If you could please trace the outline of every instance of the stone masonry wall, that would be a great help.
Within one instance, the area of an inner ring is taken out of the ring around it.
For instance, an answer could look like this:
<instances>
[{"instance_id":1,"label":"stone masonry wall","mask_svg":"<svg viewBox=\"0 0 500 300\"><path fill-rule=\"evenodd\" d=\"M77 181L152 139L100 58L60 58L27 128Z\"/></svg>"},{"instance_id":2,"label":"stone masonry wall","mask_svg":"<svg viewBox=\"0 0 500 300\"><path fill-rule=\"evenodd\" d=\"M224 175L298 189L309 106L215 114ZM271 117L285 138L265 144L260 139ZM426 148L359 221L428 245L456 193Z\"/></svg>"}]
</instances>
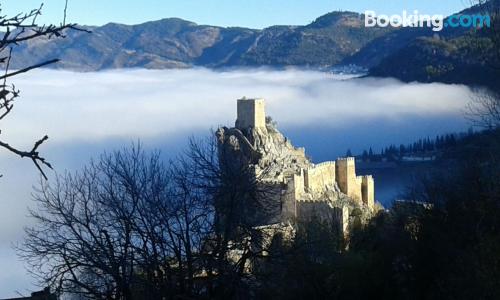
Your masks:
<instances>
[{"instance_id":1,"label":"stone masonry wall","mask_svg":"<svg viewBox=\"0 0 500 300\"><path fill-rule=\"evenodd\" d=\"M362 176L362 195L363 203L367 205L368 207L373 208L374 204L374 197L375 199L374 192L374 180L372 176L370 175L364 175L366 176Z\"/></svg>"},{"instance_id":2,"label":"stone masonry wall","mask_svg":"<svg viewBox=\"0 0 500 300\"><path fill-rule=\"evenodd\" d=\"M242 129L248 128L250 127L254 128L258 127L261 128L266 128L265 113L265 103L264 99L238 99L237 102L237 114L236 127Z\"/></svg>"},{"instance_id":3,"label":"stone masonry wall","mask_svg":"<svg viewBox=\"0 0 500 300\"><path fill-rule=\"evenodd\" d=\"M315 165L315 167L310 169L305 170L304 174L305 180L305 187L308 192L313 193L318 193L324 191L326 187L333 187L335 184L335 162L330 161Z\"/></svg>"},{"instance_id":4,"label":"stone masonry wall","mask_svg":"<svg viewBox=\"0 0 500 300\"><path fill-rule=\"evenodd\" d=\"M336 162L336 172L337 182L341 191L359 203L361 203L361 179L356 178L355 167L355 159L352 157L348 157L346 158L339 158Z\"/></svg>"}]
</instances>

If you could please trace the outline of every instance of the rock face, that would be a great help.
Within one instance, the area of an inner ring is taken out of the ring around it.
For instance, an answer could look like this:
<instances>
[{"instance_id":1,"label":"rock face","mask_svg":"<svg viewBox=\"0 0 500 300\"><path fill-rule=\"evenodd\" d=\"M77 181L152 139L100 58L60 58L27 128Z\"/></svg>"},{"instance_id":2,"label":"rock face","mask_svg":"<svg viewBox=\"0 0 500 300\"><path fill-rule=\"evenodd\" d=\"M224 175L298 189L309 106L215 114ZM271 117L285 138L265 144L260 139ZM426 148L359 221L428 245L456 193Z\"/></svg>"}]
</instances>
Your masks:
<instances>
[{"instance_id":1,"label":"rock face","mask_svg":"<svg viewBox=\"0 0 500 300\"><path fill-rule=\"evenodd\" d=\"M269 203L274 203L276 208L271 210L271 216L263 217L255 221L256 225L262 226L279 223L294 224L298 221L307 221L313 218L333 223L344 236L353 224L366 222L377 210L374 201L374 181L372 176L356 176L355 169L355 161L353 157L343 158L314 165L305 154L305 148L295 148L288 139L282 135L270 119L265 117L265 101L261 99L239 99L238 104L236 126L231 128L223 127L217 131L219 146L219 151L235 163L254 172L256 180L262 185L274 190Z\"/></svg>"}]
</instances>

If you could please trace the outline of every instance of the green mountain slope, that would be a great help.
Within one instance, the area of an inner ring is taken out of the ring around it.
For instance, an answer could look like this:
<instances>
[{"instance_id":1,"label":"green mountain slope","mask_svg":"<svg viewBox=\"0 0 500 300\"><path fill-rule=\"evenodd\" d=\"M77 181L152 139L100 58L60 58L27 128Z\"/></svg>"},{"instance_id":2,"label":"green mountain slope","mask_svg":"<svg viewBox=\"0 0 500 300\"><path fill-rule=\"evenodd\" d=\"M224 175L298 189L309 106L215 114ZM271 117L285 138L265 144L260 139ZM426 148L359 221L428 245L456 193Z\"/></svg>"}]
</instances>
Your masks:
<instances>
[{"instance_id":1,"label":"green mountain slope","mask_svg":"<svg viewBox=\"0 0 500 300\"><path fill-rule=\"evenodd\" d=\"M495 88L500 86L500 71L497 67L497 58L494 54L494 45L490 39L473 34L468 34L457 38L445 39L437 37L419 37L394 53L381 60L379 64L370 69L369 75L384 77L390 76L406 81L461 83L471 85L483 85Z\"/></svg>"}]
</instances>

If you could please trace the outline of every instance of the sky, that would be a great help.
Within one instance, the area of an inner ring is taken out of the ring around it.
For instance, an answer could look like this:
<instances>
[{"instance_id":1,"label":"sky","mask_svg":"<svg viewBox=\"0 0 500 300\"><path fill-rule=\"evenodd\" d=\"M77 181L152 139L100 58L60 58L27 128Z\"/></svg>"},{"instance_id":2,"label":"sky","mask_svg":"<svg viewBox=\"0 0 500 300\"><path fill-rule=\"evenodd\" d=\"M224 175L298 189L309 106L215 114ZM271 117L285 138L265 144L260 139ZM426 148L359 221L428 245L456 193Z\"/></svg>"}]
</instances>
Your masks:
<instances>
[{"instance_id":1,"label":"sky","mask_svg":"<svg viewBox=\"0 0 500 300\"><path fill-rule=\"evenodd\" d=\"M174 156L182 150L191 136L207 136L210 129L221 125L233 126L236 116L236 99L243 97L266 97L266 111L278 124L278 128L297 146L306 147L306 152L316 162L335 159L345 154L348 147L356 154L370 146L376 151L391 143L408 143L423 137L466 130L469 125L463 117L463 109L473 93L463 85L403 83L393 79L364 78L347 80L349 76L342 76L319 72L299 70L276 71L263 68L218 72L201 68L183 70L118 70L82 73L50 70L36 70L16 77L16 86L22 92L8 121L1 129L4 141L28 150L36 139L48 133L49 139L39 150L59 173L81 169L92 158L103 152L122 148L140 139L147 149L160 149L166 155ZM26 294L35 287L12 246L22 240L24 226L31 222L27 218L27 207L32 206L30 199L40 176L30 160L15 158L10 152L0 151L0 173L4 175L0 181L0 299L17 296L16 291ZM376 176L376 194L379 201L382 181ZM392 188L396 184L390 180L389 184Z\"/></svg>"},{"instance_id":2,"label":"sky","mask_svg":"<svg viewBox=\"0 0 500 300\"><path fill-rule=\"evenodd\" d=\"M360 12L367 10L373 10L380 14L390 14L399 13L403 10L412 11L417 8L421 13L450 15L469 6L469 0L323 0L139 0L135 1L127 0L69 0L68 6L67 21L84 25L101 25L111 22L134 24L170 17L178 17L201 24L223 26L237 26L255 28L262 28L274 25L306 25L320 16L331 11L346 10ZM58 23L62 21L65 0L44 0L43 16L39 19L43 23ZM10 15L30 10L39 6L43 0L1 0L2 14Z\"/></svg>"}]
</instances>

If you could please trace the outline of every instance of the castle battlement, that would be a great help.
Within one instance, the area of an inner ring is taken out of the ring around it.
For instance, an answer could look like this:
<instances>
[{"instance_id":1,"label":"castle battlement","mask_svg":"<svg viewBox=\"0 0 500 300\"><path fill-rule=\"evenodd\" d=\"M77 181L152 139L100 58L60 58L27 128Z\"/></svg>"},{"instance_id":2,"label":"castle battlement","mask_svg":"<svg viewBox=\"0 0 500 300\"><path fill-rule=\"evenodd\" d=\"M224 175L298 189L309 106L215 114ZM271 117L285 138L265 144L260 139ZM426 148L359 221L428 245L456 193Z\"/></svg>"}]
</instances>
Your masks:
<instances>
[{"instance_id":1,"label":"castle battlement","mask_svg":"<svg viewBox=\"0 0 500 300\"><path fill-rule=\"evenodd\" d=\"M338 159L337 157L337 162L340 161L353 161L354 163L355 159L354 157L339 157Z\"/></svg>"},{"instance_id":2,"label":"castle battlement","mask_svg":"<svg viewBox=\"0 0 500 300\"><path fill-rule=\"evenodd\" d=\"M321 201L317 199L309 199L299 198L301 199L297 199L297 203L312 204L314 204L319 202L323 202L325 201Z\"/></svg>"},{"instance_id":3,"label":"castle battlement","mask_svg":"<svg viewBox=\"0 0 500 300\"><path fill-rule=\"evenodd\" d=\"M336 178L335 162L327 162L318 164L311 168L304 170L304 182L305 189L309 192L313 193L317 193L322 191L329 187L334 187Z\"/></svg>"},{"instance_id":4,"label":"castle battlement","mask_svg":"<svg viewBox=\"0 0 500 300\"><path fill-rule=\"evenodd\" d=\"M349 216L349 211L356 208L361 209L364 220L374 212L374 181L371 175L356 176L356 161L354 157L340 157L333 161L329 161L313 164L306 155L304 148L295 148L289 140L276 128L272 130L267 130L265 107L265 100L260 98L252 99L241 98L237 102L237 117L234 128L218 130L219 147L227 147L222 153L229 153L236 157L235 163L242 163L256 170L257 174L264 175L257 180L271 190L269 194L276 205L272 207L273 220L280 220L284 222L305 219L316 215L325 220L335 220L345 234L348 223L357 216Z\"/></svg>"},{"instance_id":5,"label":"castle battlement","mask_svg":"<svg viewBox=\"0 0 500 300\"><path fill-rule=\"evenodd\" d=\"M314 168L319 167L331 165L335 165L335 161L325 161L327 162L322 162L314 165Z\"/></svg>"},{"instance_id":6,"label":"castle battlement","mask_svg":"<svg viewBox=\"0 0 500 300\"><path fill-rule=\"evenodd\" d=\"M304 181L299 183L293 182L294 187L300 186L300 192L295 189L295 195L299 196L304 193L320 194L328 190L334 189L334 186L337 185L341 192L345 194L358 203L367 205L369 208L373 208L374 202L374 181L372 175L368 175L356 176L355 161L354 157L343 157L336 160L338 161L328 161L319 163L301 171L299 176L292 178L293 181Z\"/></svg>"}]
</instances>

